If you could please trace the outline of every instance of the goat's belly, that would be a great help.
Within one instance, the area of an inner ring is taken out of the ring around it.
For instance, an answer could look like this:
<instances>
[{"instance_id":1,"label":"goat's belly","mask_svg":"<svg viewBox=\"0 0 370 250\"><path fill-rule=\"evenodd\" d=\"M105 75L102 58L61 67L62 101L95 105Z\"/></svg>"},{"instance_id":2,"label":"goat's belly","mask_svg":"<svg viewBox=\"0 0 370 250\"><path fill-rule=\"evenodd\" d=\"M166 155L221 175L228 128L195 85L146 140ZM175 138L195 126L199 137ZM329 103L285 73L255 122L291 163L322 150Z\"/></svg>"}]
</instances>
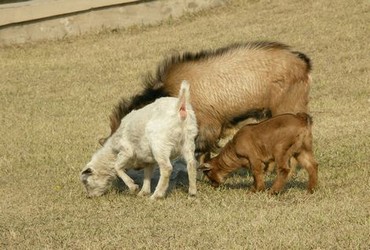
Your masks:
<instances>
[{"instance_id":1,"label":"goat's belly","mask_svg":"<svg viewBox=\"0 0 370 250\"><path fill-rule=\"evenodd\" d=\"M136 161L132 161L129 165L127 169L131 169L140 170L150 166L154 166L155 162L147 162L141 161L136 159Z\"/></svg>"},{"instance_id":2,"label":"goat's belly","mask_svg":"<svg viewBox=\"0 0 370 250\"><path fill-rule=\"evenodd\" d=\"M142 169L149 166L149 165L153 165L155 164L155 160L153 156L150 154L144 154L136 153L130 160L126 167L129 169Z\"/></svg>"},{"instance_id":3,"label":"goat's belly","mask_svg":"<svg viewBox=\"0 0 370 250\"><path fill-rule=\"evenodd\" d=\"M142 156L138 155L136 160L137 164L145 165L150 164L156 163L155 162L155 161L154 157L150 155L150 156L148 155Z\"/></svg>"}]
</instances>

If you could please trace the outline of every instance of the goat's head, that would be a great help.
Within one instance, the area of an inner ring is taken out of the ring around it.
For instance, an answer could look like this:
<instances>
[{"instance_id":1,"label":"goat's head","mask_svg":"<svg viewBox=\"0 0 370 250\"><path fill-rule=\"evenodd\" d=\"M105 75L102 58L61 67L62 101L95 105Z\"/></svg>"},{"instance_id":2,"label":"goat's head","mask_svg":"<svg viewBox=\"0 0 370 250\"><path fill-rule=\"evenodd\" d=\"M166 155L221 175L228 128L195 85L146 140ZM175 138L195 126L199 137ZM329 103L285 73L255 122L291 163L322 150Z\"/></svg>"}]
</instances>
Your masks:
<instances>
[{"instance_id":1,"label":"goat's head","mask_svg":"<svg viewBox=\"0 0 370 250\"><path fill-rule=\"evenodd\" d=\"M225 182L225 178L223 174L221 174L217 168L210 163L204 163L199 166L199 170L202 170L203 172L207 177L210 181L212 186L214 187L218 187L221 184Z\"/></svg>"},{"instance_id":2,"label":"goat's head","mask_svg":"<svg viewBox=\"0 0 370 250\"><path fill-rule=\"evenodd\" d=\"M106 193L110 186L111 186L112 180L116 177L111 174L107 172L96 171L93 167L88 164L87 165L82 171L80 175L80 179L81 181L84 185L88 197L93 197L100 196Z\"/></svg>"}]
</instances>

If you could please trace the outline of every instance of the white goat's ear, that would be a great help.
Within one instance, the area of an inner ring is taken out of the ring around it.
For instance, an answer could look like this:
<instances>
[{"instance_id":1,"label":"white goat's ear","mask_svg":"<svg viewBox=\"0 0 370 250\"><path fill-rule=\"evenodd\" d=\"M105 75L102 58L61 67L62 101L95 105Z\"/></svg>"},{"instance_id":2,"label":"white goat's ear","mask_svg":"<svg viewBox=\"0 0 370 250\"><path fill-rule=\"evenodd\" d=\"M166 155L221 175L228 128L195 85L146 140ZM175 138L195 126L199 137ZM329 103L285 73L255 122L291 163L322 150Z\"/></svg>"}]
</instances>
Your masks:
<instances>
[{"instance_id":1,"label":"white goat's ear","mask_svg":"<svg viewBox=\"0 0 370 250\"><path fill-rule=\"evenodd\" d=\"M199 166L199 170L206 171L208 171L212 169L213 168L211 164L207 163L204 163Z\"/></svg>"},{"instance_id":2,"label":"white goat's ear","mask_svg":"<svg viewBox=\"0 0 370 250\"><path fill-rule=\"evenodd\" d=\"M86 170L82 171L82 172L80 177L82 182L85 184L87 183L87 179L93 174L93 172L91 168L87 168Z\"/></svg>"},{"instance_id":3,"label":"white goat's ear","mask_svg":"<svg viewBox=\"0 0 370 250\"><path fill-rule=\"evenodd\" d=\"M99 143L101 146L105 146L104 145L107 140L107 138L103 138L99 139Z\"/></svg>"}]
</instances>

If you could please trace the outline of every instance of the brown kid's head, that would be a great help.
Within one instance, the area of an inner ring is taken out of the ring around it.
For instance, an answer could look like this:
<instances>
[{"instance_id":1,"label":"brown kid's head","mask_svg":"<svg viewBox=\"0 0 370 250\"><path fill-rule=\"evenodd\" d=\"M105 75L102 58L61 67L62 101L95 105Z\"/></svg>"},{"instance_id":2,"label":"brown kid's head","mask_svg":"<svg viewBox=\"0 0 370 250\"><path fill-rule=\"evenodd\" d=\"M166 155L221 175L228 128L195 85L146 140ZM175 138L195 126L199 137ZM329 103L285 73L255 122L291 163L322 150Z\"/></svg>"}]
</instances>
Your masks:
<instances>
[{"instance_id":1,"label":"brown kid's head","mask_svg":"<svg viewBox=\"0 0 370 250\"><path fill-rule=\"evenodd\" d=\"M221 185L221 184L225 182L225 178L224 177L216 167L212 165L211 161L202 164L199 166L199 170L202 170L203 172L207 177L210 181L210 182L213 187L217 187Z\"/></svg>"}]
</instances>

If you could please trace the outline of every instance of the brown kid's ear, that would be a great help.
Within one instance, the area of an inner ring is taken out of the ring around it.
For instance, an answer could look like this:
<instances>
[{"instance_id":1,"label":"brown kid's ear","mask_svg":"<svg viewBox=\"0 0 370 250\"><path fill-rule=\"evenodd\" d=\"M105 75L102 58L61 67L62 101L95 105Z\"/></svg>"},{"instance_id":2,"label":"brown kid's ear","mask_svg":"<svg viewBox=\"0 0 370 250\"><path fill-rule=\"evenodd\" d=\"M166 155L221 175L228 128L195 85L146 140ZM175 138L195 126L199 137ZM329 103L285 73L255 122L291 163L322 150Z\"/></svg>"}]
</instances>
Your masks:
<instances>
[{"instance_id":1,"label":"brown kid's ear","mask_svg":"<svg viewBox=\"0 0 370 250\"><path fill-rule=\"evenodd\" d=\"M197 159L198 161L201 165L205 163L206 162L208 162L211 158L210 152L206 152L208 153L203 153L199 155L198 155Z\"/></svg>"},{"instance_id":2,"label":"brown kid's ear","mask_svg":"<svg viewBox=\"0 0 370 250\"><path fill-rule=\"evenodd\" d=\"M199 166L199 170L206 171L210 171L212 169L212 165L211 165L208 163L204 163Z\"/></svg>"}]
</instances>

